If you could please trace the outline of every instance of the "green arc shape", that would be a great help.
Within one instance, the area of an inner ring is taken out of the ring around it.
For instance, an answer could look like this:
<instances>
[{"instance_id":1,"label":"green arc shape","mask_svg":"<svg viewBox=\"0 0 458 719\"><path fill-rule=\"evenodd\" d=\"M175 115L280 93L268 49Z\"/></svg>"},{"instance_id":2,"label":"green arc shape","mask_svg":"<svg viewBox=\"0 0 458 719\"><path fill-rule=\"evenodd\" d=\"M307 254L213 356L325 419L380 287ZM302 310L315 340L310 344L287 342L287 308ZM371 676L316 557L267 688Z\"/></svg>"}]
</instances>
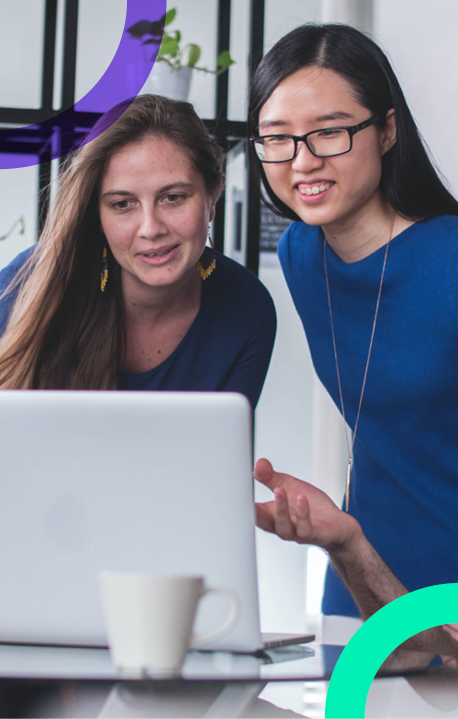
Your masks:
<instances>
[{"instance_id":1,"label":"green arc shape","mask_svg":"<svg viewBox=\"0 0 458 719\"><path fill-rule=\"evenodd\" d=\"M379 610L362 625L344 649L333 671L327 695L325 714L326 719L357 719L364 718L368 692L375 675L385 660L400 644L421 631L440 625L458 622L458 583L437 585L417 590L398 598Z\"/></svg>"}]
</instances>

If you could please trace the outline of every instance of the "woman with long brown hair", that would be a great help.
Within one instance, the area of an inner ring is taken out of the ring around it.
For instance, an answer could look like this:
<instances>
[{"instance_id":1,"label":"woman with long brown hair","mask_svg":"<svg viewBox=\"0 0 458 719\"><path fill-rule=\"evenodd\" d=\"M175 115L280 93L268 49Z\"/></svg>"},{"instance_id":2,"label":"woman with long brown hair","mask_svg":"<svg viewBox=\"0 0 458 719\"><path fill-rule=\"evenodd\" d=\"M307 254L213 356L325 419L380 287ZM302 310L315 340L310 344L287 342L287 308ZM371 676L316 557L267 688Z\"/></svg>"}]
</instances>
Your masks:
<instances>
[{"instance_id":1,"label":"woman with long brown hair","mask_svg":"<svg viewBox=\"0 0 458 719\"><path fill-rule=\"evenodd\" d=\"M0 275L0 389L104 389L236 391L245 394L255 407L267 372L275 334L275 313L269 293L250 271L206 246L208 230L223 183L222 152L190 105L146 94L125 105L124 113L114 122L119 106L104 115L94 129L91 141L73 153L60 180L57 194L38 245L19 255Z\"/></svg>"}]
</instances>

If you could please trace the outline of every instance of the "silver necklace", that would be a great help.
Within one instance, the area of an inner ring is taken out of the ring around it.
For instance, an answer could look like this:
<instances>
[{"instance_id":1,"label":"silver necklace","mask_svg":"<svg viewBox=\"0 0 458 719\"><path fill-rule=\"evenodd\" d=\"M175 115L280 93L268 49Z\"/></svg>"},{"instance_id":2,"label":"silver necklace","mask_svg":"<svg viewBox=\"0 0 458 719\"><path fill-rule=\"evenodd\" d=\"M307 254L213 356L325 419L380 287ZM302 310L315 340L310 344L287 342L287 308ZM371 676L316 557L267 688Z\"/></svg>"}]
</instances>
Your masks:
<instances>
[{"instance_id":1,"label":"silver necklace","mask_svg":"<svg viewBox=\"0 0 458 719\"><path fill-rule=\"evenodd\" d=\"M325 237L324 242L324 263L327 293L330 318L333 346L340 399L348 456L348 463L346 483L346 492L345 496L346 512L348 512L349 507L351 484L351 472L353 461L353 452L366 382L377 320L383 283L390 242L392 238L394 227L395 215L394 215L389 239L386 247L375 312L370 341L360 397L355 425L351 443L349 439L344 406L337 352L334 329L331 300L327 267L326 248L327 242Z\"/></svg>"}]
</instances>

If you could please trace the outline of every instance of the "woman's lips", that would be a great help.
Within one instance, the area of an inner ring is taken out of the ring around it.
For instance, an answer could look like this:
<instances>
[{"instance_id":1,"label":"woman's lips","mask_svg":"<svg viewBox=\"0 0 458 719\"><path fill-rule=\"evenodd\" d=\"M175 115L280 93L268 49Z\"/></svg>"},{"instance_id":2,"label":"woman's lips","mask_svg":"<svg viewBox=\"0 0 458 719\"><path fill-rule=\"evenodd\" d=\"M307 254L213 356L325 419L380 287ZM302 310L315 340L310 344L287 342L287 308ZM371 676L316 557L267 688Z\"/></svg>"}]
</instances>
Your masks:
<instances>
[{"instance_id":1,"label":"woman's lips","mask_svg":"<svg viewBox=\"0 0 458 719\"><path fill-rule=\"evenodd\" d=\"M146 253L139 253L138 256L141 260L147 264L156 266L165 264L174 257L177 253L179 249L179 245L175 245L168 248L160 249Z\"/></svg>"},{"instance_id":2,"label":"woman's lips","mask_svg":"<svg viewBox=\"0 0 458 719\"><path fill-rule=\"evenodd\" d=\"M298 183L295 187L296 191L299 196L301 201L313 204L319 202L323 198L328 195L335 183L330 181L319 181L312 183Z\"/></svg>"}]
</instances>

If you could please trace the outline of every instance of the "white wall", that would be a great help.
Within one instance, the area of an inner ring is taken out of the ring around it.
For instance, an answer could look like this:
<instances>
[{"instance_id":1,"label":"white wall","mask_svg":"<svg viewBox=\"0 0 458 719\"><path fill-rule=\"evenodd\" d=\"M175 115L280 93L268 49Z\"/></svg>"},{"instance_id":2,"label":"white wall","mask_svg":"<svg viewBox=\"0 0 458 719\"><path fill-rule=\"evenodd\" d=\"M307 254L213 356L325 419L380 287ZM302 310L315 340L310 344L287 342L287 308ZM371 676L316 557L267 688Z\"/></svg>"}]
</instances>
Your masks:
<instances>
[{"instance_id":1,"label":"white wall","mask_svg":"<svg viewBox=\"0 0 458 719\"><path fill-rule=\"evenodd\" d=\"M458 144L456 140L456 117L458 110L458 97L456 81L456 69L458 65L458 3L454 0L376 0L374 4L374 23L373 36L390 58L414 117L438 164L454 193L458 195Z\"/></svg>"},{"instance_id":2,"label":"white wall","mask_svg":"<svg viewBox=\"0 0 458 719\"><path fill-rule=\"evenodd\" d=\"M277 338L269 372L256 414L255 457L268 457L276 469L310 480L312 457L312 418L313 374L310 357L302 326L294 306L281 270L276 267L261 267L260 277L271 293L276 304L278 323ZM267 631L301 631L305 630L306 547L284 542L273 535L258 531L257 537L261 614L261 626ZM269 501L272 497L270 491L257 484L255 494L257 501Z\"/></svg>"},{"instance_id":3,"label":"white wall","mask_svg":"<svg viewBox=\"0 0 458 719\"><path fill-rule=\"evenodd\" d=\"M91 90L107 69L115 54L123 33L126 15L127 0L79 0L77 59L75 94L75 101L80 99ZM102 107L100 111L107 109Z\"/></svg>"},{"instance_id":4,"label":"white wall","mask_svg":"<svg viewBox=\"0 0 458 719\"><path fill-rule=\"evenodd\" d=\"M0 107L10 106L34 108L38 108L41 103L41 69L43 49L44 8L45 0L0 0L0 69Z\"/></svg>"},{"instance_id":5,"label":"white wall","mask_svg":"<svg viewBox=\"0 0 458 719\"><path fill-rule=\"evenodd\" d=\"M292 0L286 3L281 0L266 0L266 9L264 39L264 45L266 51L272 47L279 39L296 27L307 22L321 22L322 5L321 0Z\"/></svg>"},{"instance_id":6,"label":"white wall","mask_svg":"<svg viewBox=\"0 0 458 719\"><path fill-rule=\"evenodd\" d=\"M232 0L231 7L231 41L230 50L232 58L235 60L236 64L231 67L229 73L229 91L228 114L229 119L244 121L247 114L248 53L249 41L249 3L245 0Z\"/></svg>"}]
</instances>

